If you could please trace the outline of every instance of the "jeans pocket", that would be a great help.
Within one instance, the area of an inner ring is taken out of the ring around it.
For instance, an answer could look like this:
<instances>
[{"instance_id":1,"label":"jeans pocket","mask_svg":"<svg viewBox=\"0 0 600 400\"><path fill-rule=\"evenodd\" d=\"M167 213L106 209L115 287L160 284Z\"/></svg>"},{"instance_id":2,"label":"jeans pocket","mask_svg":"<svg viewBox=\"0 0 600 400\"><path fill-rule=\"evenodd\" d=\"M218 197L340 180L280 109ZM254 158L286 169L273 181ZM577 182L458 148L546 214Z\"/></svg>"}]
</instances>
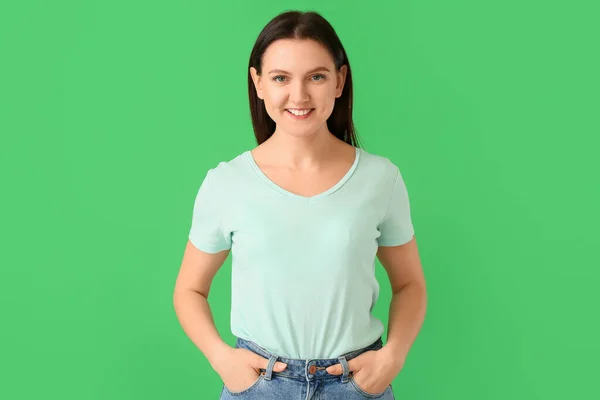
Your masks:
<instances>
[{"instance_id":1,"label":"jeans pocket","mask_svg":"<svg viewBox=\"0 0 600 400\"><path fill-rule=\"evenodd\" d=\"M391 388L388 384L388 387L383 392L377 393L370 393L362 389L354 379L354 378L351 374L349 377L349 381L356 391L362 395L367 398L378 398L384 396Z\"/></svg>"},{"instance_id":2,"label":"jeans pocket","mask_svg":"<svg viewBox=\"0 0 600 400\"><path fill-rule=\"evenodd\" d=\"M228 389L224 384L223 386L224 390L230 395L232 396L236 396L245 395L256 389L264 379L265 375L264 371L261 372L261 373L253 384L249 387L241 391L232 391Z\"/></svg>"}]
</instances>

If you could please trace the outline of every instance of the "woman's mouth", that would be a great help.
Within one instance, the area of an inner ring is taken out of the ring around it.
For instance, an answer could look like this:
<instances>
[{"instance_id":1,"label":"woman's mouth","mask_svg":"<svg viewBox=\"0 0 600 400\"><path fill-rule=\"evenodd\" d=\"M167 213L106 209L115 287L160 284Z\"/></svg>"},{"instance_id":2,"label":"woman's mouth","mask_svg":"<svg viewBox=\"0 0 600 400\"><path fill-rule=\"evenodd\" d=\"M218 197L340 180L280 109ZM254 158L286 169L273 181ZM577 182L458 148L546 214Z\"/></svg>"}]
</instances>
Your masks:
<instances>
[{"instance_id":1,"label":"woman's mouth","mask_svg":"<svg viewBox=\"0 0 600 400\"><path fill-rule=\"evenodd\" d=\"M286 109L287 114L292 118L296 120L302 120L307 118L311 115L314 110L315 109Z\"/></svg>"}]
</instances>

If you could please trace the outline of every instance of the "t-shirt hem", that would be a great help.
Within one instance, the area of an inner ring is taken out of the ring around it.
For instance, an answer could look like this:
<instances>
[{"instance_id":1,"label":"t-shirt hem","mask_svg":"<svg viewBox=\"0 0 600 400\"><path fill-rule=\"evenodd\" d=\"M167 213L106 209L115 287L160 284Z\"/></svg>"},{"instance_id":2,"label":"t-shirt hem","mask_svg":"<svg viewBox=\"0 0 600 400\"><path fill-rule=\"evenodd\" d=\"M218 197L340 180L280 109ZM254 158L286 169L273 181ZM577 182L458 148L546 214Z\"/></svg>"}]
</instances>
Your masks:
<instances>
[{"instance_id":1,"label":"t-shirt hem","mask_svg":"<svg viewBox=\"0 0 600 400\"><path fill-rule=\"evenodd\" d=\"M226 250L230 250L232 246L227 246L219 245L211 243L203 242L197 239L190 236L188 238L193 245L198 249L206 253L213 254Z\"/></svg>"},{"instance_id":2,"label":"t-shirt hem","mask_svg":"<svg viewBox=\"0 0 600 400\"><path fill-rule=\"evenodd\" d=\"M415 232L411 232L411 234L405 237L401 238L388 238L384 240L379 240L378 242L378 246L383 247L399 246L408 243L413 237Z\"/></svg>"}]
</instances>

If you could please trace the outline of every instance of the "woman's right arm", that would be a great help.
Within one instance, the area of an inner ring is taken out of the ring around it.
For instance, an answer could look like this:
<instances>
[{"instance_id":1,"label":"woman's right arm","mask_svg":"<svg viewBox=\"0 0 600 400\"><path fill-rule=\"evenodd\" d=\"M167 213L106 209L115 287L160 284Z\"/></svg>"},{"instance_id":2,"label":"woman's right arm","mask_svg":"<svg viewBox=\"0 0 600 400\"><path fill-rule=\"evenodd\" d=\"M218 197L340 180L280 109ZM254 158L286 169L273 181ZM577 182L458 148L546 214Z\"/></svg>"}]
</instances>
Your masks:
<instances>
[{"instance_id":1,"label":"woman's right arm","mask_svg":"<svg viewBox=\"0 0 600 400\"><path fill-rule=\"evenodd\" d=\"M229 249L213 254L207 253L197 249L188 239L173 294L173 301L176 314L183 329L190 339L206 357L215 370L219 370L219 364L224 361L228 352L233 349L223 341L216 328L208 301L209 290L213 279L219 269L223 264L229 253Z\"/></svg>"},{"instance_id":2,"label":"woman's right arm","mask_svg":"<svg viewBox=\"0 0 600 400\"><path fill-rule=\"evenodd\" d=\"M217 331L207 299L213 278L228 256L230 250L226 250L213 254L204 252L196 248L188 239L182 263L175 287L173 298L176 314L184 331L192 341L206 357L213 368L220 376L227 388L234 391L242 391L251 386L258 378L261 369L266 370L269 360L244 348L232 348L224 342ZM281 362L276 362L273 371L282 371L288 366Z\"/></svg>"}]
</instances>

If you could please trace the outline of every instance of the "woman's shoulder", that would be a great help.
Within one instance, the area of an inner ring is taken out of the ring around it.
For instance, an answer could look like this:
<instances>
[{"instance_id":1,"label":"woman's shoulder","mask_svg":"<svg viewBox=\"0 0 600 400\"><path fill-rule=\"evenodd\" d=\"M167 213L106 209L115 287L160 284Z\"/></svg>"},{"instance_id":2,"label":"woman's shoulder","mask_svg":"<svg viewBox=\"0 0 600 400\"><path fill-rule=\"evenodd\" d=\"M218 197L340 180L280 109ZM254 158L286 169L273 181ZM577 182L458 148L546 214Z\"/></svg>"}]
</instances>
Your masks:
<instances>
[{"instance_id":1,"label":"woman's shoulder","mask_svg":"<svg viewBox=\"0 0 600 400\"><path fill-rule=\"evenodd\" d=\"M244 172L249 171L248 154L249 150L245 150L241 152L233 155L218 162L208 169L207 175L210 175L212 180L217 182L226 183L242 179L244 179Z\"/></svg>"},{"instance_id":2,"label":"woman's shoulder","mask_svg":"<svg viewBox=\"0 0 600 400\"><path fill-rule=\"evenodd\" d=\"M399 169L397 164L388 157L384 155L368 151L364 149L360 149L360 161L364 170L368 170L369 173L375 174L378 176L391 176L395 178L396 174Z\"/></svg>"}]
</instances>

